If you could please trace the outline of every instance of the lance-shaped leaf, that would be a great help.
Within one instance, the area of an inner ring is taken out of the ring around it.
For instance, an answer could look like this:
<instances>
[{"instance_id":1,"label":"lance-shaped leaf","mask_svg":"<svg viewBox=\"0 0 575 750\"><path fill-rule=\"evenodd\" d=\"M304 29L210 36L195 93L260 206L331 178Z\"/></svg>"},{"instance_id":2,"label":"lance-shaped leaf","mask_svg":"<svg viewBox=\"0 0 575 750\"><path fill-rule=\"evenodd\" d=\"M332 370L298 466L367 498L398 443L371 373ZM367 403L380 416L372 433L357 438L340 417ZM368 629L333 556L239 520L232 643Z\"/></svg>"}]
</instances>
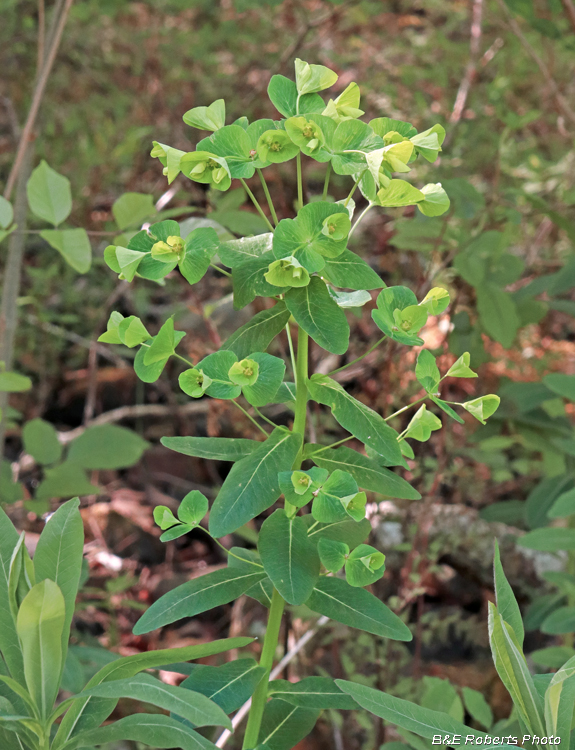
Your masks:
<instances>
[{"instance_id":1,"label":"lance-shaped leaf","mask_svg":"<svg viewBox=\"0 0 575 750\"><path fill-rule=\"evenodd\" d=\"M348 209L339 204L329 203L322 201L308 204L301 209L295 219L284 219L280 221L274 233L273 244L273 254L276 259L294 257L311 273L321 270L324 266L326 258L335 258L345 251L349 229L341 235L333 231L333 238L329 231L325 232L325 222L336 221L335 217L340 214L349 222Z\"/></svg>"},{"instance_id":2,"label":"lance-shaped leaf","mask_svg":"<svg viewBox=\"0 0 575 750\"><path fill-rule=\"evenodd\" d=\"M334 286L357 290L370 290L382 288L385 284L375 271L361 258L355 253L347 249L335 258L327 258L320 274Z\"/></svg>"},{"instance_id":3,"label":"lance-shaped leaf","mask_svg":"<svg viewBox=\"0 0 575 750\"><path fill-rule=\"evenodd\" d=\"M3 605L0 609L0 650L11 673L15 679L24 685L24 678L22 653L16 630L16 625L9 607ZM5 603L9 600L8 591L11 559L14 551L19 541L19 536L14 526L2 508L0 506L0 600Z\"/></svg>"},{"instance_id":4,"label":"lance-shaped leaf","mask_svg":"<svg viewBox=\"0 0 575 750\"><path fill-rule=\"evenodd\" d=\"M308 677L294 683L284 680L274 680L270 682L268 694L276 698L284 701L294 706L313 709L322 709L349 710L358 708L357 702L339 688L333 679L325 677Z\"/></svg>"},{"instance_id":5,"label":"lance-shaped leaf","mask_svg":"<svg viewBox=\"0 0 575 750\"><path fill-rule=\"evenodd\" d=\"M339 542L344 542L352 549L367 539L371 531L371 525L368 519L365 518L358 522L348 519L327 524L315 523L311 514L303 516L304 520L310 527L313 522L313 529L308 531L308 537L313 541L319 543L319 539L327 539Z\"/></svg>"},{"instance_id":6,"label":"lance-shaped leaf","mask_svg":"<svg viewBox=\"0 0 575 750\"><path fill-rule=\"evenodd\" d=\"M534 530L518 538L517 542L520 546L540 551L555 552L562 550L575 550L575 529L558 527L547 527Z\"/></svg>"},{"instance_id":7,"label":"lance-shaped leaf","mask_svg":"<svg viewBox=\"0 0 575 750\"><path fill-rule=\"evenodd\" d=\"M300 326L323 348L333 353L342 354L346 352L348 347L350 330L345 314L331 297L325 284L319 277L315 276L310 281L310 285L300 288L292 288L285 296L286 306Z\"/></svg>"},{"instance_id":8,"label":"lance-shaped leaf","mask_svg":"<svg viewBox=\"0 0 575 750\"><path fill-rule=\"evenodd\" d=\"M234 547L229 551L232 553L228 558L228 567L250 572L256 570L264 571L260 559L259 554L254 550L249 550L245 548ZM270 607L273 593L273 585L267 574L264 578L250 588L245 594L255 599L268 608Z\"/></svg>"},{"instance_id":9,"label":"lance-shaped leaf","mask_svg":"<svg viewBox=\"0 0 575 750\"><path fill-rule=\"evenodd\" d=\"M250 658L236 660L218 667L206 665L193 665L191 675L182 683L180 687L200 693L218 705L227 715L241 707L252 695L255 689L265 672L265 668L259 666L255 660Z\"/></svg>"},{"instance_id":10,"label":"lance-shaped leaf","mask_svg":"<svg viewBox=\"0 0 575 750\"><path fill-rule=\"evenodd\" d=\"M341 385L327 376L319 375L313 375L309 382L309 391L312 399L320 403L330 406L333 415L339 424L360 440L371 447L380 455L384 457L393 465L404 464L395 430L389 427L380 415L348 394Z\"/></svg>"},{"instance_id":11,"label":"lance-shaped leaf","mask_svg":"<svg viewBox=\"0 0 575 750\"><path fill-rule=\"evenodd\" d=\"M278 591L287 602L293 605L300 605L308 599L319 577L320 563L316 547L308 538L305 524L300 517L288 518L284 510L278 509L263 523L258 539L258 549L262 563L267 574Z\"/></svg>"},{"instance_id":12,"label":"lance-shaped leaf","mask_svg":"<svg viewBox=\"0 0 575 750\"><path fill-rule=\"evenodd\" d=\"M22 648L26 685L42 717L46 718L52 710L59 688L60 675L63 663L62 640L66 617L66 607L64 598L58 586L52 581L47 579L35 585L25 597L19 609L16 626L18 635Z\"/></svg>"},{"instance_id":13,"label":"lance-shaped leaf","mask_svg":"<svg viewBox=\"0 0 575 750\"><path fill-rule=\"evenodd\" d=\"M436 735L459 735L463 737L469 735L482 740L486 737L485 733L468 727L445 713L425 708L409 701L395 697L363 685L343 680L336 680L336 684L362 707L371 713L401 728L425 738L431 739Z\"/></svg>"},{"instance_id":14,"label":"lance-shaped leaf","mask_svg":"<svg viewBox=\"0 0 575 750\"><path fill-rule=\"evenodd\" d=\"M550 683L545 692L544 701L545 722L548 735L553 735L561 740L561 744L569 744L570 739L574 704L575 700L575 658L570 658L552 677Z\"/></svg>"},{"instance_id":15,"label":"lance-shaped leaf","mask_svg":"<svg viewBox=\"0 0 575 750\"><path fill-rule=\"evenodd\" d=\"M524 636L524 628L520 609L512 589L506 577L501 563L498 543L495 540L494 563L494 579L497 609L503 620L511 627L520 646L523 646Z\"/></svg>"},{"instance_id":16,"label":"lance-shaped leaf","mask_svg":"<svg viewBox=\"0 0 575 750\"><path fill-rule=\"evenodd\" d=\"M242 648L252 642L252 638L231 638L180 648L149 651L117 659L101 668L86 685L86 690L105 682L129 678L147 669L156 669L167 665L206 657L236 648ZM113 699L92 698L88 697L74 702L65 715L58 729L53 746L54 750L59 750L72 736L99 726L114 709L117 701Z\"/></svg>"},{"instance_id":17,"label":"lance-shaped leaf","mask_svg":"<svg viewBox=\"0 0 575 750\"><path fill-rule=\"evenodd\" d=\"M493 716L492 709L481 692L467 687L462 687L462 695L466 710L473 719L489 730L493 723Z\"/></svg>"},{"instance_id":18,"label":"lance-shaped leaf","mask_svg":"<svg viewBox=\"0 0 575 750\"><path fill-rule=\"evenodd\" d=\"M203 694L166 684L148 674L139 674L129 678L108 682L86 689L74 698L80 700L87 697L95 697L115 699L128 698L150 704L171 712L189 721L196 726L222 726L231 728L231 723L224 711Z\"/></svg>"},{"instance_id":19,"label":"lance-shaped leaf","mask_svg":"<svg viewBox=\"0 0 575 750\"><path fill-rule=\"evenodd\" d=\"M494 664L501 679L512 699L521 720L531 733L540 736L545 734L543 718L543 704L537 691L523 654L510 626L506 624L494 605L489 602L489 617L488 622L490 642Z\"/></svg>"},{"instance_id":20,"label":"lance-shaped leaf","mask_svg":"<svg viewBox=\"0 0 575 750\"><path fill-rule=\"evenodd\" d=\"M278 472L290 470L301 446L301 436L281 428L276 428L267 440L261 444L250 456L237 462L228 475L211 509L209 529L216 538L231 533L268 508L277 500L281 492L279 485Z\"/></svg>"},{"instance_id":21,"label":"lance-shaped leaf","mask_svg":"<svg viewBox=\"0 0 575 750\"><path fill-rule=\"evenodd\" d=\"M59 588L65 602L65 617L61 645L64 663L68 646L69 630L74 612L82 567L84 536L82 519L79 510L80 501L76 498L62 505L49 519L40 535L34 556L35 577L37 583L47 579L54 582Z\"/></svg>"},{"instance_id":22,"label":"lance-shaped leaf","mask_svg":"<svg viewBox=\"0 0 575 750\"><path fill-rule=\"evenodd\" d=\"M344 624L376 635L402 641L408 641L412 640L412 634L404 622L376 597L365 589L352 587L346 581L333 577L322 577L316 585L312 594L305 604L312 610Z\"/></svg>"},{"instance_id":23,"label":"lance-shaped leaf","mask_svg":"<svg viewBox=\"0 0 575 750\"><path fill-rule=\"evenodd\" d=\"M306 736L310 733L317 721L321 711L309 708L296 707L278 699L272 699L265 707L258 739L258 748L261 744L270 750L291 750Z\"/></svg>"},{"instance_id":24,"label":"lance-shaped leaf","mask_svg":"<svg viewBox=\"0 0 575 750\"><path fill-rule=\"evenodd\" d=\"M82 747L91 747L124 741L140 742L156 748L177 748L183 750L215 750L216 746L181 722L168 716L157 714L136 713L103 727L84 732L75 737L65 746L67 750L75 750Z\"/></svg>"},{"instance_id":25,"label":"lance-shaped leaf","mask_svg":"<svg viewBox=\"0 0 575 750\"><path fill-rule=\"evenodd\" d=\"M257 570L246 572L225 568L191 580L167 593L152 605L144 614L137 623L133 632L137 635L143 634L186 617L192 617L200 613L225 604L237 598L264 577L264 573Z\"/></svg>"},{"instance_id":26,"label":"lance-shaped leaf","mask_svg":"<svg viewBox=\"0 0 575 750\"><path fill-rule=\"evenodd\" d=\"M165 447L187 456L234 462L251 455L256 448L260 445L260 441L238 438L207 438L191 436L187 437L161 437L161 442Z\"/></svg>"},{"instance_id":27,"label":"lance-shaped leaf","mask_svg":"<svg viewBox=\"0 0 575 750\"><path fill-rule=\"evenodd\" d=\"M274 307L262 311L253 316L249 322L242 326L224 342L221 349L233 351L240 360L255 352L264 352L275 337L283 330L289 321L290 313L284 302L280 301Z\"/></svg>"}]
</instances>

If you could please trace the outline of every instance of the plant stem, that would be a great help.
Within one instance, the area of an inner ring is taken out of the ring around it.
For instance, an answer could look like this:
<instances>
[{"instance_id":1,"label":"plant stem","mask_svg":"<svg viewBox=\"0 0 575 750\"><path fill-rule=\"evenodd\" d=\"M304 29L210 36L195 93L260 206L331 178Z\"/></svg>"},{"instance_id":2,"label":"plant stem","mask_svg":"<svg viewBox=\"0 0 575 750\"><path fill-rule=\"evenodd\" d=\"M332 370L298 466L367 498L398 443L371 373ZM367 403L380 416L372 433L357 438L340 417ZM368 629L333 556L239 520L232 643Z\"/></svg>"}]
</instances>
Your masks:
<instances>
[{"instance_id":1,"label":"plant stem","mask_svg":"<svg viewBox=\"0 0 575 750\"><path fill-rule=\"evenodd\" d=\"M266 223L270 231L273 232L274 228L265 214L255 196L248 186L244 179L240 177L240 181L258 212L262 218Z\"/></svg>"},{"instance_id":2,"label":"plant stem","mask_svg":"<svg viewBox=\"0 0 575 750\"><path fill-rule=\"evenodd\" d=\"M297 170L297 178L298 200L298 207L297 205L298 212L303 206L303 188L302 169L301 152L297 154L296 162Z\"/></svg>"},{"instance_id":3,"label":"plant stem","mask_svg":"<svg viewBox=\"0 0 575 750\"><path fill-rule=\"evenodd\" d=\"M281 623L285 605L285 601L274 588L263 646L259 664L266 669L266 673L262 678L254 693L243 744L243 750L253 750L257 745L263 714L267 700L269 677L273 664L275 653L277 648Z\"/></svg>"},{"instance_id":4,"label":"plant stem","mask_svg":"<svg viewBox=\"0 0 575 750\"><path fill-rule=\"evenodd\" d=\"M386 336L384 336L379 340L362 355L350 362L336 369L329 372L328 376L332 375L346 369L356 363L362 359L374 350L385 340Z\"/></svg>"},{"instance_id":5,"label":"plant stem","mask_svg":"<svg viewBox=\"0 0 575 750\"><path fill-rule=\"evenodd\" d=\"M267 201L274 223L277 227L278 223L278 220L274 205L266 182L265 178L261 169L257 169L257 170Z\"/></svg>"},{"instance_id":6,"label":"plant stem","mask_svg":"<svg viewBox=\"0 0 575 750\"><path fill-rule=\"evenodd\" d=\"M302 435L302 439L305 435L308 393L307 387L308 369L308 352L309 336L302 328L298 326L298 343L296 367L296 392L295 415L293 426L293 431ZM296 465L293 467L295 471L300 468L302 460L300 451L296 460Z\"/></svg>"},{"instance_id":7,"label":"plant stem","mask_svg":"<svg viewBox=\"0 0 575 750\"><path fill-rule=\"evenodd\" d=\"M314 451L313 455L316 455L326 450L336 447L341 444L350 440L355 436L351 435L350 435L332 444L323 447L316 451Z\"/></svg>"},{"instance_id":8,"label":"plant stem","mask_svg":"<svg viewBox=\"0 0 575 750\"><path fill-rule=\"evenodd\" d=\"M286 331L288 340L292 369L294 380L296 376L296 362L293 344L289 323L286 324Z\"/></svg>"},{"instance_id":9,"label":"plant stem","mask_svg":"<svg viewBox=\"0 0 575 750\"><path fill-rule=\"evenodd\" d=\"M388 421L409 409L410 408L427 399L428 395L428 394L419 399L405 406L396 412L389 416L383 419L384 421Z\"/></svg>"},{"instance_id":10,"label":"plant stem","mask_svg":"<svg viewBox=\"0 0 575 750\"><path fill-rule=\"evenodd\" d=\"M213 263L210 263L210 266L224 275L231 278L232 274Z\"/></svg>"},{"instance_id":11,"label":"plant stem","mask_svg":"<svg viewBox=\"0 0 575 750\"><path fill-rule=\"evenodd\" d=\"M275 423L270 419L263 414L257 407L252 404L252 407L258 416L269 424L275 429L278 425Z\"/></svg>"},{"instance_id":12,"label":"plant stem","mask_svg":"<svg viewBox=\"0 0 575 750\"><path fill-rule=\"evenodd\" d=\"M269 437L269 435L265 429L259 425L255 419L250 415L248 411L241 406L235 399L232 399L232 403L243 412L244 415L248 417L257 428L267 437Z\"/></svg>"},{"instance_id":13,"label":"plant stem","mask_svg":"<svg viewBox=\"0 0 575 750\"><path fill-rule=\"evenodd\" d=\"M371 203L369 203L367 207L361 213L349 232L348 239L351 237L359 223L361 222L364 217L368 212L375 204Z\"/></svg>"},{"instance_id":14,"label":"plant stem","mask_svg":"<svg viewBox=\"0 0 575 750\"><path fill-rule=\"evenodd\" d=\"M365 170L361 172L353 186L343 205L346 207L351 199L361 180L365 171Z\"/></svg>"},{"instance_id":15,"label":"plant stem","mask_svg":"<svg viewBox=\"0 0 575 750\"><path fill-rule=\"evenodd\" d=\"M326 201L328 194L328 188L331 175L331 162L328 162L328 164L325 178L322 196L322 200Z\"/></svg>"}]
</instances>

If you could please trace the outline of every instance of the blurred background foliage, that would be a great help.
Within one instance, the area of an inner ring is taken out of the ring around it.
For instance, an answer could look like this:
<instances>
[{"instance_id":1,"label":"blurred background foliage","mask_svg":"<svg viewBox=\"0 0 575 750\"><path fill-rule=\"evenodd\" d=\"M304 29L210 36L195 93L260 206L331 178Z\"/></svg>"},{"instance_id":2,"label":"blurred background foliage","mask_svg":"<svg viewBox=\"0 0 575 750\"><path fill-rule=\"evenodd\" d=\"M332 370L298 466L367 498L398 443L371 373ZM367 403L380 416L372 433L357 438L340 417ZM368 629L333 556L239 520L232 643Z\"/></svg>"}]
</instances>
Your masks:
<instances>
[{"instance_id":1,"label":"blurred background foliage","mask_svg":"<svg viewBox=\"0 0 575 750\"><path fill-rule=\"evenodd\" d=\"M167 453L157 442L163 434L252 435L252 427L221 405L187 405L172 393L173 371L149 387L136 381L129 363L90 344L104 329L110 308L137 315L154 331L174 309L191 358L202 358L237 325L239 313L232 311L227 281L210 274L193 290L174 274L163 287L140 281L130 287L115 282L102 260L107 240L130 226L116 220L111 207L124 192L148 194L182 217L207 216L237 234L265 231L241 190L215 197L197 184L175 181L172 191L149 153L152 139L189 151L197 139L180 117L189 109L224 97L230 122L243 113L251 119L277 116L265 93L271 74L291 75L294 56L326 65L339 73L338 92L352 80L360 83L366 119L384 116L410 121L421 131L439 120L449 133L435 173L453 200L447 216L429 219L408 209L372 210L354 237L355 247L388 284L406 284L420 296L432 286L445 285L453 295L451 308L422 332L426 343L445 367L467 350L479 381L450 381L453 399L497 391L502 407L486 428L449 423L426 444L417 445L410 478L425 497L422 504L371 503L374 541L388 554L388 572L376 589L407 617L415 635L414 645L382 644L368 635L349 641L343 629L326 636L290 667L294 675L313 674L327 664L334 676L350 677L433 706L476 721L462 695L430 680L440 678L484 692L497 720L507 719L509 707L489 662L484 618L491 587L492 539L501 538L506 571L526 612L531 666L541 671L558 666L572 653L575 624L575 541L557 541L551 528L572 529L575 510L575 327L575 9L571 0L343 0L154 0L77 0L73 6L36 128L36 155L71 180L75 202L70 224L90 231L94 260L90 273L79 276L35 234L29 234L20 309L17 366L34 380L33 391L15 396L5 456L20 463L24 494L15 496L9 472L0 476L1 499L32 540L42 524L40 508L27 504L41 479L36 467L22 466L21 421L41 416L62 432L77 430L117 408L140 407L113 417L152 443L143 461L129 469L92 471L91 482L100 489L83 502L90 568L76 622L78 642L136 649L216 636L225 631L259 633L262 612L242 601L222 611L220 621L193 621L145 640L130 635L140 607L199 568L218 564L222 557L198 534L161 546L150 516L154 505L174 503L191 488L212 496L225 468ZM7 177L15 152L15 135L28 110L36 65L37 5L29 0L2 0L0 39L0 183ZM341 374L344 385L385 415L420 393L413 372L415 354L391 345ZM391 741L416 742L354 714L342 724L327 715L304 747L372 748ZM296 177L280 164L266 174L281 213L292 216ZM378 338L367 307L355 318L350 359L360 354ZM293 611L286 644L305 632L306 613ZM324 171L308 163L309 198L321 192ZM339 364L316 348L314 366L324 372ZM337 425L318 412L314 426L338 437ZM419 185L430 179L430 168L418 162L411 174ZM338 200L347 192L335 176L330 192Z\"/></svg>"}]
</instances>

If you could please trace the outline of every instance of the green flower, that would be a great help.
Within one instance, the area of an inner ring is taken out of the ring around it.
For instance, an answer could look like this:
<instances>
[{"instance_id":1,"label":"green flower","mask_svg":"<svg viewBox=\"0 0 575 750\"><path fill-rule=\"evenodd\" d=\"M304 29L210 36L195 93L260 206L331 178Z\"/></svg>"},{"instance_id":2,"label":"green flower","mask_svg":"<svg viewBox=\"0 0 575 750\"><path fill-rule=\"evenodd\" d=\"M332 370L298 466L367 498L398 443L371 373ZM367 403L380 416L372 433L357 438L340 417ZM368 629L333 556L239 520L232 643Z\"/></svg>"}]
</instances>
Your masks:
<instances>
[{"instance_id":1,"label":"green flower","mask_svg":"<svg viewBox=\"0 0 575 750\"><path fill-rule=\"evenodd\" d=\"M251 386L257 381L259 373L259 367L258 363L250 359L244 359L233 364L228 373L231 382L237 385L244 386Z\"/></svg>"},{"instance_id":2,"label":"green flower","mask_svg":"<svg viewBox=\"0 0 575 750\"><path fill-rule=\"evenodd\" d=\"M312 484L312 479L310 475L304 472L300 471L294 471L291 476L291 481L293 485L295 493L298 495L304 495Z\"/></svg>"},{"instance_id":3,"label":"green flower","mask_svg":"<svg viewBox=\"0 0 575 750\"><path fill-rule=\"evenodd\" d=\"M346 239L349 234L351 227L351 221L348 213L336 213L325 218L322 223L322 234L336 241L341 241Z\"/></svg>"},{"instance_id":4,"label":"green flower","mask_svg":"<svg viewBox=\"0 0 575 750\"><path fill-rule=\"evenodd\" d=\"M227 190L231 184L231 177L229 169L225 159L204 151L198 151L185 154L180 161L180 167L182 172L188 177L194 181L205 184L208 184L218 190L223 191Z\"/></svg>"},{"instance_id":5,"label":"green flower","mask_svg":"<svg viewBox=\"0 0 575 750\"><path fill-rule=\"evenodd\" d=\"M179 384L181 389L188 395L194 398L198 398L202 396L213 381L201 369L191 368L181 373L179 377Z\"/></svg>"},{"instance_id":6,"label":"green flower","mask_svg":"<svg viewBox=\"0 0 575 750\"><path fill-rule=\"evenodd\" d=\"M310 281L310 277L309 273L299 262L294 256L289 257L277 260L271 263L264 277L269 284L280 287L303 287L308 285Z\"/></svg>"},{"instance_id":7,"label":"green flower","mask_svg":"<svg viewBox=\"0 0 575 750\"><path fill-rule=\"evenodd\" d=\"M166 241L158 241L152 246L151 253L153 259L166 263L180 262L185 246L184 240L179 236L168 236Z\"/></svg>"},{"instance_id":8,"label":"green flower","mask_svg":"<svg viewBox=\"0 0 575 750\"><path fill-rule=\"evenodd\" d=\"M383 152L383 160L382 165L388 168L390 172L396 172L403 173L411 171L408 163L414 151L414 146L408 139L403 141L385 146Z\"/></svg>"},{"instance_id":9,"label":"green flower","mask_svg":"<svg viewBox=\"0 0 575 750\"><path fill-rule=\"evenodd\" d=\"M360 118L365 112L359 109L360 99L360 91L359 87L356 83L352 82L347 87L335 100L330 99L325 109L322 114L334 120L338 124L346 120Z\"/></svg>"},{"instance_id":10,"label":"green flower","mask_svg":"<svg viewBox=\"0 0 575 750\"><path fill-rule=\"evenodd\" d=\"M302 116L297 116L288 119L285 124L286 131L292 141L308 156L313 156L320 151L325 142L325 137L320 127L317 123Z\"/></svg>"},{"instance_id":11,"label":"green flower","mask_svg":"<svg viewBox=\"0 0 575 750\"><path fill-rule=\"evenodd\" d=\"M281 163L289 160L295 157L299 153L299 148L291 139L286 131L280 130L268 130L263 133L258 140L256 149L258 157L264 162L277 163Z\"/></svg>"}]
</instances>

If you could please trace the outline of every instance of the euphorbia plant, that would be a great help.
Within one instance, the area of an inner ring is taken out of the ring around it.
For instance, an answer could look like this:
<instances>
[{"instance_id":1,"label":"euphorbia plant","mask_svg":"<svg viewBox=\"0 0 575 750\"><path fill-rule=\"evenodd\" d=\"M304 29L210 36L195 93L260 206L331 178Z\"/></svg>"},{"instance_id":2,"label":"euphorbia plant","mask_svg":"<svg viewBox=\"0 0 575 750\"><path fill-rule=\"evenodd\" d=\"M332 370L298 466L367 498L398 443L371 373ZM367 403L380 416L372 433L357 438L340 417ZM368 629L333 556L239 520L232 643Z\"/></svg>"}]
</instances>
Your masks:
<instances>
[{"instance_id":1,"label":"euphorbia plant","mask_svg":"<svg viewBox=\"0 0 575 750\"><path fill-rule=\"evenodd\" d=\"M187 112L183 121L211 133L189 154L155 141L152 155L159 158L170 183L179 173L222 192L239 179L269 226L270 233L221 242L214 228L201 227L182 237L177 221L161 221L133 236L127 247L111 246L106 249L107 264L129 282L137 276L158 281L177 268L190 284L197 283L212 266L231 278L235 308L243 308L259 296L267 299L267 306L233 334L218 350L194 364L175 351L185 333L176 330L171 317L153 337L138 318L113 313L102 341L136 347L135 371L144 382L156 381L173 355L186 364L179 377L180 389L189 396L230 400L255 422L264 440L187 437L164 438L163 445L184 454L234 463L209 512L209 533L215 540L233 533L272 507L283 494L283 504L263 520L256 550L229 549L228 566L179 586L152 605L135 627L138 635L249 594L270 608L260 662L263 675L255 687L243 747L276 750L291 748L312 729L321 710L357 707L329 678L307 678L296 684L269 681L285 606L306 604L312 611L376 635L406 641L412 639L409 627L366 588L384 575L384 554L365 543L371 527L365 516L366 490L390 497L417 500L420 494L388 467L407 466L405 456L414 457L408 439L425 441L442 422L423 404L400 435L390 424L396 414L386 418L354 398L332 376L309 373L309 338L331 354L346 355L351 334L345 311L371 301L370 291L386 287L374 270L347 246L359 219L352 225L355 191L360 190L370 208L415 206L427 216L441 215L450 203L439 183L417 188L393 173L407 173L416 158L435 161L445 133L439 124L420 134L408 123L385 118L362 122L358 86L352 83L336 98L325 102L318 93L338 80L334 71L296 59L296 82L279 75L270 79L269 97L284 119L249 122L245 116L226 126L223 100ZM450 298L446 289L434 288L420 301L411 290L401 286L382 289L371 317L386 337L407 346L424 344L418 334L429 317L445 311ZM307 442L306 415L309 400L327 406L339 424L352 436L364 444L367 455L338 444L329 446ZM298 190L297 215L279 221L263 172L268 166L296 160ZM155 509L164 540L174 539L197 527L209 508L206 498L196 490L185 497L176 517L165 507ZM441 374L431 353L423 350L415 371L430 403L462 422L450 404L440 398ZM323 195L304 205L302 156L328 165ZM219 699L214 684L225 690L236 678L226 665L203 682L199 673L193 688ZM258 410L272 403L292 404L295 414L291 429L275 424ZM330 172L351 177L351 190L344 201L328 200ZM485 396L462 405L482 422L498 407L496 396ZM290 363L266 351L285 330L291 354ZM258 172L269 210L270 219L245 182ZM463 355L444 376L473 377L468 355Z\"/></svg>"}]
</instances>

